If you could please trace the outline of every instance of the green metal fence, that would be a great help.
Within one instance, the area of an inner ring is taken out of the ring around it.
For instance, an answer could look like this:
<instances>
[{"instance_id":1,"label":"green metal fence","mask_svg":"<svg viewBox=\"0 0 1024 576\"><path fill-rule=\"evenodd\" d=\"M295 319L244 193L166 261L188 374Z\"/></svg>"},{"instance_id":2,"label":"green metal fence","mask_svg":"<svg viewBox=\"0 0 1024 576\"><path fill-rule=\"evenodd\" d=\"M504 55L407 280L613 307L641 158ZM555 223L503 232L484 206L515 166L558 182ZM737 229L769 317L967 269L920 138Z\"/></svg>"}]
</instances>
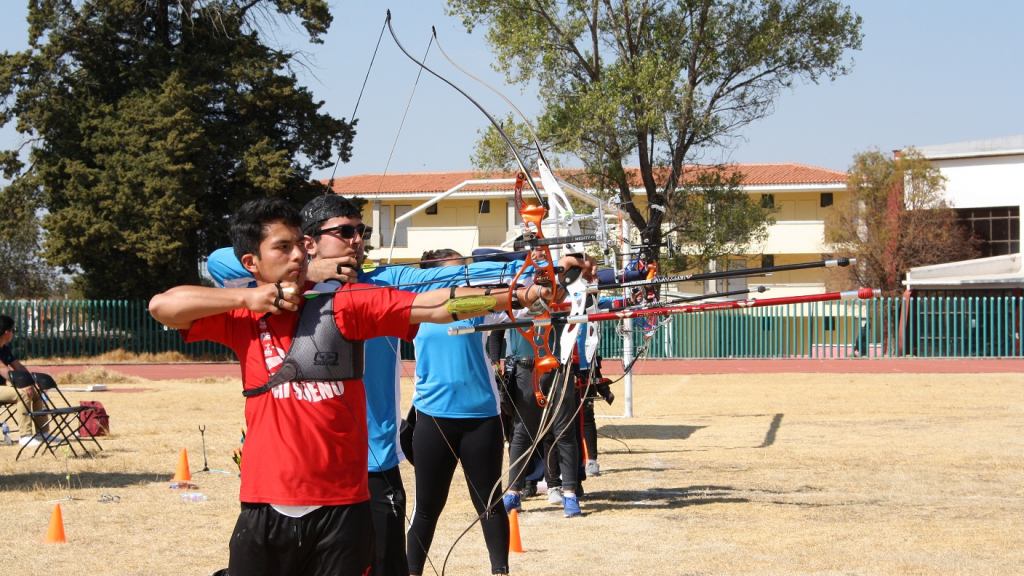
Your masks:
<instances>
[{"instance_id":1,"label":"green metal fence","mask_svg":"<svg viewBox=\"0 0 1024 576\"><path fill-rule=\"evenodd\" d=\"M909 356L932 357L1021 357L1020 335L1024 298L1000 297L970 298L915 298L908 301L894 298L813 303L692 314L662 318L655 327L638 320L630 327L634 350L644 347L648 358L846 358L856 356L874 358ZM48 300L40 301L0 301L0 313L14 317L19 331L12 345L19 358L72 357L91 356L118 349L134 353L176 351L193 356L233 357L231 351L222 345L206 342L185 344L176 330L169 330L150 318L145 301L88 301ZM621 322L603 322L600 354L606 358L621 358L623 346ZM401 352L404 359L414 358L411 343L403 343Z\"/></svg>"},{"instance_id":2,"label":"green metal fence","mask_svg":"<svg viewBox=\"0 0 1024 576\"><path fill-rule=\"evenodd\" d=\"M206 356L234 358L233 352L225 346L210 342L185 343L177 330L170 329L155 321L149 313L146 301L102 300L18 300L14 301L0 301L0 312L15 319L17 332L12 344L15 355L22 359L62 357L67 358L88 357L120 349L134 353L157 353L175 351L198 358Z\"/></svg>"},{"instance_id":3,"label":"green metal fence","mask_svg":"<svg viewBox=\"0 0 1024 576\"><path fill-rule=\"evenodd\" d=\"M1022 357L1020 339L1024 298L1002 297L972 298L915 298L908 301L896 298L797 304L750 309L720 311L668 317L652 331L641 323L632 326L633 347L647 346L646 355L651 358L842 358L857 357L886 358L906 356L933 357ZM602 327L601 355L609 358L622 357L621 325L606 322Z\"/></svg>"}]
</instances>

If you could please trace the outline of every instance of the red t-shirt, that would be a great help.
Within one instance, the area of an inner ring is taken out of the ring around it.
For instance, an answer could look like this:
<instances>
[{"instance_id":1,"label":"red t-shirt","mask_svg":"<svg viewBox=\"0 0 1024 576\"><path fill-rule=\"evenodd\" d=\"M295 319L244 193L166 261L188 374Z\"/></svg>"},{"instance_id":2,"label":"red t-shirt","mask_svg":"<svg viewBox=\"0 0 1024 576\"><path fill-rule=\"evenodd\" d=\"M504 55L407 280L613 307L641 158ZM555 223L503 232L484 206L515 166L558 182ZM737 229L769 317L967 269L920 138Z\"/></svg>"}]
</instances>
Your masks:
<instances>
[{"instance_id":1,"label":"red t-shirt","mask_svg":"<svg viewBox=\"0 0 1024 576\"><path fill-rule=\"evenodd\" d=\"M245 416L248 427L244 449L240 498L242 502L301 506L353 504L370 499L367 484L367 427L366 404L363 382L359 379L332 384L316 383L288 383L246 401ZM351 340L366 340L384 335L410 340L415 336L418 326L409 324L411 306L416 294L387 288L353 291L347 289L371 287L359 284L347 284L334 298L334 315L341 334ZM264 315L242 309L203 318L181 333L187 342L211 340L232 348L240 360L244 389L259 388L269 379L260 339L259 318ZM281 358L290 347L300 317L297 313L285 312L268 317L269 332Z\"/></svg>"}]
</instances>

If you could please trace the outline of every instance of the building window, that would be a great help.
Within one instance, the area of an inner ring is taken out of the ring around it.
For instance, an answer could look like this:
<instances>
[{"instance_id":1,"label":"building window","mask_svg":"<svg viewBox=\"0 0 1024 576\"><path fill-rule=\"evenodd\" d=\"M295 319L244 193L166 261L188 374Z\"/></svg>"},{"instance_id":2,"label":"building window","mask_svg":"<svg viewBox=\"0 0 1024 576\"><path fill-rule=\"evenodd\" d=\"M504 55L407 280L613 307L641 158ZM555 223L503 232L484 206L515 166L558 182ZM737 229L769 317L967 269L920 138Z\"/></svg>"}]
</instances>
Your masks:
<instances>
[{"instance_id":1,"label":"building window","mask_svg":"<svg viewBox=\"0 0 1024 576\"><path fill-rule=\"evenodd\" d=\"M980 248L980 257L987 257L1011 254L1020 252L1020 207L1012 207L980 208L968 208L956 210L960 223L982 241Z\"/></svg>"},{"instance_id":2,"label":"building window","mask_svg":"<svg viewBox=\"0 0 1024 576\"><path fill-rule=\"evenodd\" d=\"M427 207L425 210L425 214L430 215L434 215L438 214L438 206L436 203Z\"/></svg>"},{"instance_id":3,"label":"building window","mask_svg":"<svg viewBox=\"0 0 1024 576\"><path fill-rule=\"evenodd\" d=\"M761 256L761 267L765 268L774 267L775 265L775 260L774 255L770 254L766 254Z\"/></svg>"},{"instance_id":4,"label":"building window","mask_svg":"<svg viewBox=\"0 0 1024 576\"><path fill-rule=\"evenodd\" d=\"M761 204L762 208L775 208L774 195L772 194L763 194L761 197Z\"/></svg>"},{"instance_id":5,"label":"building window","mask_svg":"<svg viewBox=\"0 0 1024 576\"><path fill-rule=\"evenodd\" d=\"M481 214L490 213L490 200L480 200L478 207L478 213Z\"/></svg>"},{"instance_id":6,"label":"building window","mask_svg":"<svg viewBox=\"0 0 1024 576\"><path fill-rule=\"evenodd\" d=\"M821 193L820 198L820 207L825 208L833 205L834 200L833 193Z\"/></svg>"}]
</instances>

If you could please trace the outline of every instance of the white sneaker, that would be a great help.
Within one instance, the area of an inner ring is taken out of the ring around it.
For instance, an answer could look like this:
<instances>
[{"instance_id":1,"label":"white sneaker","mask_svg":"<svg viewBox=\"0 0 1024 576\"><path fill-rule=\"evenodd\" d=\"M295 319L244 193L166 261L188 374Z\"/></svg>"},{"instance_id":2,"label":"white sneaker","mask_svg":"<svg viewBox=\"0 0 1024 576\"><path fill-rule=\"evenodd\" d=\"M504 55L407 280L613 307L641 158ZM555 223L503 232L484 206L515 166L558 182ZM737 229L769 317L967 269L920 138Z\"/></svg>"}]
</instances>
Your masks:
<instances>
[{"instance_id":1,"label":"white sneaker","mask_svg":"<svg viewBox=\"0 0 1024 576\"><path fill-rule=\"evenodd\" d=\"M598 462L595 460L588 460L586 467L586 472L587 476L600 476L600 468Z\"/></svg>"},{"instance_id":2,"label":"white sneaker","mask_svg":"<svg viewBox=\"0 0 1024 576\"><path fill-rule=\"evenodd\" d=\"M552 487L547 490L549 504L558 505L563 505L563 495L561 487Z\"/></svg>"},{"instance_id":3,"label":"white sneaker","mask_svg":"<svg viewBox=\"0 0 1024 576\"><path fill-rule=\"evenodd\" d=\"M19 439L19 444L23 446L27 446L32 447L40 445L42 442L41 438L37 435L29 437L25 435Z\"/></svg>"}]
</instances>

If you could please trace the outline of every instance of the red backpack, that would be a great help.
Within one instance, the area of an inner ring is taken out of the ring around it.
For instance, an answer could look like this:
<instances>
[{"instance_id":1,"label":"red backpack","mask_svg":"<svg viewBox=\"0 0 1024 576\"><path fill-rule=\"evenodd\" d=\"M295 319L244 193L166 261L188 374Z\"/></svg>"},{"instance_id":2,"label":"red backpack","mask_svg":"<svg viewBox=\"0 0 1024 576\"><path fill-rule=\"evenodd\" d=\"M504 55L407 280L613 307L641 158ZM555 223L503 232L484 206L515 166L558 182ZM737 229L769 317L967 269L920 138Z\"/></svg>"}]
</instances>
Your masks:
<instances>
[{"instance_id":1,"label":"red backpack","mask_svg":"<svg viewBox=\"0 0 1024 576\"><path fill-rule=\"evenodd\" d=\"M80 435L84 437L87 434L93 436L105 436L109 434L109 417L101 403L97 401L81 401L79 405L92 408L93 410L82 411L79 416L82 425Z\"/></svg>"}]
</instances>

